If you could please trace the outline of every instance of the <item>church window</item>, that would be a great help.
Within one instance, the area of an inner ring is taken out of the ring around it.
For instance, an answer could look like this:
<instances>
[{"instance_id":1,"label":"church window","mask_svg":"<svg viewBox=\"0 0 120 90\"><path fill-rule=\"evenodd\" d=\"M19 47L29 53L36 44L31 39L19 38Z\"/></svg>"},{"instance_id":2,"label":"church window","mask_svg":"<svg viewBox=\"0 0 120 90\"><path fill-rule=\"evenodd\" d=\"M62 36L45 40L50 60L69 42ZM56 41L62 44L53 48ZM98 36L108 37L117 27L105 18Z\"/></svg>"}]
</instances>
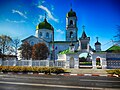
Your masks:
<instances>
[{"instance_id":1,"label":"church window","mask_svg":"<svg viewBox=\"0 0 120 90\"><path fill-rule=\"evenodd\" d=\"M70 34L70 38L73 38L73 32L71 30Z\"/></svg>"},{"instance_id":2,"label":"church window","mask_svg":"<svg viewBox=\"0 0 120 90\"><path fill-rule=\"evenodd\" d=\"M40 32L39 36L42 37L42 32Z\"/></svg>"},{"instance_id":3,"label":"church window","mask_svg":"<svg viewBox=\"0 0 120 90\"><path fill-rule=\"evenodd\" d=\"M86 43L82 43L81 46L82 49L87 49L87 44Z\"/></svg>"},{"instance_id":4,"label":"church window","mask_svg":"<svg viewBox=\"0 0 120 90\"><path fill-rule=\"evenodd\" d=\"M34 42L31 42L32 47L34 44Z\"/></svg>"},{"instance_id":5,"label":"church window","mask_svg":"<svg viewBox=\"0 0 120 90\"><path fill-rule=\"evenodd\" d=\"M73 21L71 19L70 21L70 25L73 25Z\"/></svg>"},{"instance_id":6,"label":"church window","mask_svg":"<svg viewBox=\"0 0 120 90\"><path fill-rule=\"evenodd\" d=\"M47 31L46 36L46 38L49 38L49 33Z\"/></svg>"}]
</instances>

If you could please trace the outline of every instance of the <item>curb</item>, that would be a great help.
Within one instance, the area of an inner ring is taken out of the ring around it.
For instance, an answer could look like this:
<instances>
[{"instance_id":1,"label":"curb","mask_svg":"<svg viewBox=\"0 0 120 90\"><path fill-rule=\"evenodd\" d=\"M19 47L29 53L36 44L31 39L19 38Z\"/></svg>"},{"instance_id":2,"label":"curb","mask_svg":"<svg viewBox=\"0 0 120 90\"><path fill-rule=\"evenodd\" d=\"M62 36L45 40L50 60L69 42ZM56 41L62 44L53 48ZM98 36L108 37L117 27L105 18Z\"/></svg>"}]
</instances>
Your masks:
<instances>
[{"instance_id":1,"label":"curb","mask_svg":"<svg viewBox=\"0 0 120 90\"><path fill-rule=\"evenodd\" d=\"M51 73L51 75L55 75L66 76L98 76L111 77L120 77L119 75L113 74L103 74L105 75L101 74L76 74L64 73L66 74L63 73L59 74ZM29 75L47 75L44 73L32 73L34 72L22 73L20 72L16 73L10 72L6 73L0 72L2 74L16 74L20 75L24 74Z\"/></svg>"},{"instance_id":2,"label":"curb","mask_svg":"<svg viewBox=\"0 0 120 90\"><path fill-rule=\"evenodd\" d=\"M111 77L120 77L118 75L106 74L107 75L97 74L60 74L58 75L67 76L98 76Z\"/></svg>"}]
</instances>

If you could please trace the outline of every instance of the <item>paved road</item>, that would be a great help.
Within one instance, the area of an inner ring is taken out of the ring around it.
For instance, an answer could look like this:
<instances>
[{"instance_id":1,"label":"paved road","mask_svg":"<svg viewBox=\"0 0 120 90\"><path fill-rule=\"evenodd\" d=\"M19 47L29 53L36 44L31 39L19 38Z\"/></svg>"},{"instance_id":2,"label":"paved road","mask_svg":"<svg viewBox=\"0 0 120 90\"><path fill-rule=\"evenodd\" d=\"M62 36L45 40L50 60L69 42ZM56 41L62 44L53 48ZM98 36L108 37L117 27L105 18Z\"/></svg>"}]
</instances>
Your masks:
<instances>
[{"instance_id":1,"label":"paved road","mask_svg":"<svg viewBox=\"0 0 120 90\"><path fill-rule=\"evenodd\" d=\"M102 89L107 90L120 90L120 78L112 77L104 77L82 76L54 76L46 75L42 76L38 75L12 75L4 74L0 74L0 90L104 90Z\"/></svg>"}]
</instances>

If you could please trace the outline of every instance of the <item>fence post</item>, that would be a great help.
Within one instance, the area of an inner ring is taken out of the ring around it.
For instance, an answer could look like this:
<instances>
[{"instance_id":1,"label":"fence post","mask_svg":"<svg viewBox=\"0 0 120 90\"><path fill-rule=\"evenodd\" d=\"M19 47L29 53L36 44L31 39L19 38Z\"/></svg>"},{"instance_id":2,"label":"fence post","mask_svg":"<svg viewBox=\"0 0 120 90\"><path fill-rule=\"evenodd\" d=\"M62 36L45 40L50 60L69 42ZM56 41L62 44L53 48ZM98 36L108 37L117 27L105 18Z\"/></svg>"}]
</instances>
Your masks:
<instances>
[{"instance_id":1,"label":"fence post","mask_svg":"<svg viewBox=\"0 0 120 90\"><path fill-rule=\"evenodd\" d=\"M33 59L29 60L29 66L32 66L32 60Z\"/></svg>"},{"instance_id":2,"label":"fence post","mask_svg":"<svg viewBox=\"0 0 120 90\"><path fill-rule=\"evenodd\" d=\"M13 66L16 66L16 60L14 60L14 62Z\"/></svg>"},{"instance_id":3,"label":"fence post","mask_svg":"<svg viewBox=\"0 0 120 90\"><path fill-rule=\"evenodd\" d=\"M48 62L46 64L48 65L45 65L49 67L49 60L45 60Z\"/></svg>"},{"instance_id":4,"label":"fence post","mask_svg":"<svg viewBox=\"0 0 120 90\"><path fill-rule=\"evenodd\" d=\"M0 67L2 64L2 59L0 59Z\"/></svg>"}]
</instances>

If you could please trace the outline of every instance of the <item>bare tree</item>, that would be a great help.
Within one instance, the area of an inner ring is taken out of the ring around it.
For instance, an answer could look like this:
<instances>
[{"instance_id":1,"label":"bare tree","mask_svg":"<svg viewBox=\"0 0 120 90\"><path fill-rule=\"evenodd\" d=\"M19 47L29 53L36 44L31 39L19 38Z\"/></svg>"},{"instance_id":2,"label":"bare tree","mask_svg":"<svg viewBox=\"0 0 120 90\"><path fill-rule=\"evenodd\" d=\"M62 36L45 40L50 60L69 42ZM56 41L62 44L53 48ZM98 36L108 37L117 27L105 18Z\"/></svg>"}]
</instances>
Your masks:
<instances>
[{"instance_id":1,"label":"bare tree","mask_svg":"<svg viewBox=\"0 0 120 90\"><path fill-rule=\"evenodd\" d=\"M4 35L0 35L0 49L2 50L2 54L6 54L5 53L7 50L11 41L12 41L12 38L10 36Z\"/></svg>"},{"instance_id":2,"label":"bare tree","mask_svg":"<svg viewBox=\"0 0 120 90\"><path fill-rule=\"evenodd\" d=\"M13 39L12 42L14 44L12 44L14 48L15 55L17 56L17 51L20 43L20 39L16 38L17 39ZM16 58L17 60L17 57Z\"/></svg>"}]
</instances>

